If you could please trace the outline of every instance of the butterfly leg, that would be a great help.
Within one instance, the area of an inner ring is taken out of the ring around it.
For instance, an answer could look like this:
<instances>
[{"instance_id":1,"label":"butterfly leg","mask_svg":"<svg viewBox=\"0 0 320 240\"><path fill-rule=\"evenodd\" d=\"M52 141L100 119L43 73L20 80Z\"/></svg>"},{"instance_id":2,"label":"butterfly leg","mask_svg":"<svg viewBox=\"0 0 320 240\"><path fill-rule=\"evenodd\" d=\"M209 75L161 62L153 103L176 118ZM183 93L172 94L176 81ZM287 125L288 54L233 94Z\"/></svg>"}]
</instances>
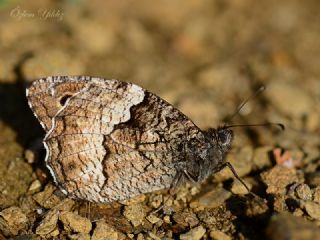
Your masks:
<instances>
[{"instance_id":1,"label":"butterfly leg","mask_svg":"<svg viewBox=\"0 0 320 240\"><path fill-rule=\"evenodd\" d=\"M261 207L263 208L267 205L266 204L265 200L260 197L251 191L250 190L248 186L245 183L239 176L236 172L232 165L228 162L227 162L222 166L224 167L228 167L232 172L237 180L239 180L241 184L245 187L250 195L253 196L254 201L255 199L255 204L257 204Z\"/></svg>"},{"instance_id":2,"label":"butterfly leg","mask_svg":"<svg viewBox=\"0 0 320 240\"><path fill-rule=\"evenodd\" d=\"M197 178L190 173L186 170L183 171L183 172L186 177L187 177L189 181L193 183L197 183Z\"/></svg>"},{"instance_id":3,"label":"butterfly leg","mask_svg":"<svg viewBox=\"0 0 320 240\"><path fill-rule=\"evenodd\" d=\"M251 193L250 189L249 188L245 183L239 176L233 167L230 162L226 162L223 166L224 167L228 167L231 171L237 180L246 188L249 193Z\"/></svg>"},{"instance_id":4,"label":"butterfly leg","mask_svg":"<svg viewBox=\"0 0 320 240\"><path fill-rule=\"evenodd\" d=\"M183 180L182 177L183 179L183 171L178 170L171 184L170 185L170 189L173 189L180 185Z\"/></svg>"}]
</instances>

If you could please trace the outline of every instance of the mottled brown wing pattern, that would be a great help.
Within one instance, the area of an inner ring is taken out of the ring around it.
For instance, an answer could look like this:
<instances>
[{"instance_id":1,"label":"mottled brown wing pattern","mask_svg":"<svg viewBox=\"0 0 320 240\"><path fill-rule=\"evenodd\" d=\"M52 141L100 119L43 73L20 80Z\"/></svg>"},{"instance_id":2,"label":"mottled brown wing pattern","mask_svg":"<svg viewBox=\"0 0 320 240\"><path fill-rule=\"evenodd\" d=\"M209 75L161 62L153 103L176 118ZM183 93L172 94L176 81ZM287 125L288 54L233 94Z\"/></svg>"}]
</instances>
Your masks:
<instances>
[{"instance_id":1,"label":"mottled brown wing pattern","mask_svg":"<svg viewBox=\"0 0 320 240\"><path fill-rule=\"evenodd\" d=\"M195 125L177 110L158 97L146 91L145 92L145 98L142 103L132 107L131 112L131 117L128 122L119 124L106 140L106 145L109 146L110 154L104 162L104 168L109 178L108 184L105 185L102 194L107 196L111 193L115 196L119 195L124 197L124 199L143 193L170 187L176 174L176 164L180 161L185 161L182 151L183 145L188 138L200 132ZM190 130L189 135L186 129Z\"/></svg>"},{"instance_id":2,"label":"mottled brown wing pattern","mask_svg":"<svg viewBox=\"0 0 320 240\"><path fill-rule=\"evenodd\" d=\"M176 163L183 160L183 143L203 133L185 116L162 99L147 91L133 84L112 80L84 77L57 77L37 81L29 88L28 97L31 107L47 132L44 142L47 152L46 162L56 182L64 192L74 197L96 202L108 202L130 198L139 194L153 191L169 187L177 174ZM40 103L39 98L46 99ZM41 81L41 87L37 85Z\"/></svg>"},{"instance_id":3,"label":"mottled brown wing pattern","mask_svg":"<svg viewBox=\"0 0 320 240\"><path fill-rule=\"evenodd\" d=\"M64 100L64 96L70 96L78 92L85 87L87 83L90 79L89 77L82 77L80 82L76 80L79 78L59 77L47 77L49 78L40 79L36 81L26 90L26 94L30 108L32 109L34 114L39 120L43 128L47 131L51 128L52 119L61 108L61 100ZM62 84L61 83L65 82L68 81L68 85Z\"/></svg>"}]
</instances>

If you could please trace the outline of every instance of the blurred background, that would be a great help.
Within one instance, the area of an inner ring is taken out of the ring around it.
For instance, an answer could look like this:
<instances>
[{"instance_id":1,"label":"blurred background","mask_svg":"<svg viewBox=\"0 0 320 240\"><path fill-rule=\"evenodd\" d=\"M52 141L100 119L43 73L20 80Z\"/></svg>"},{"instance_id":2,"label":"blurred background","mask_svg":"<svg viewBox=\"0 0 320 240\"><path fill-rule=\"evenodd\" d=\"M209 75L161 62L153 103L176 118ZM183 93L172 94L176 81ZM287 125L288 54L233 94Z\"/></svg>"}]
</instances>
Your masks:
<instances>
[{"instance_id":1,"label":"blurred background","mask_svg":"<svg viewBox=\"0 0 320 240\"><path fill-rule=\"evenodd\" d=\"M35 79L53 75L88 75L133 82L165 99L183 112L201 128L216 127L222 124L232 114L242 101L252 94L262 85L266 86L266 91L247 103L240 113L231 121L235 124L242 124L272 122L280 122L286 124L287 130L280 133L274 128L237 129L235 146L242 147L248 144L256 147L270 145L286 148L299 149L304 155L309 151L319 157L320 111L320 2L316 0L265 0L261 1L249 0L193 0L185 1L173 0L151 1L147 0L105 1L62 0L58 1L48 0L38 1L0 0L0 145L3 175L8 171L8 163L14 158L28 158L35 139L41 138L44 134L39 124L32 114L27 105L24 92L27 85ZM23 170L16 172L15 180L6 175L6 183L0 189L6 189L10 194L0 195L0 204L2 208L14 204L29 186L32 181L32 175L38 169L23 161ZM9 192L16 186L17 192Z\"/></svg>"},{"instance_id":2,"label":"blurred background","mask_svg":"<svg viewBox=\"0 0 320 240\"><path fill-rule=\"evenodd\" d=\"M320 69L320 19L318 1L255 1L251 0L229 1L194 0L183 2L175 0L165 0L158 4L148 1L85 1L77 0L55 1L12 1L0 0L0 80L2 84L15 84L20 81L26 83L45 76L56 75L90 75L117 79L136 83L162 97L179 108L197 124L201 127L217 126L228 116L232 114L237 106L263 84L269 89L258 98L248 103L241 115L250 120L234 119L234 122L289 121L292 127L313 130L318 129L320 87L319 83Z\"/></svg>"}]
</instances>

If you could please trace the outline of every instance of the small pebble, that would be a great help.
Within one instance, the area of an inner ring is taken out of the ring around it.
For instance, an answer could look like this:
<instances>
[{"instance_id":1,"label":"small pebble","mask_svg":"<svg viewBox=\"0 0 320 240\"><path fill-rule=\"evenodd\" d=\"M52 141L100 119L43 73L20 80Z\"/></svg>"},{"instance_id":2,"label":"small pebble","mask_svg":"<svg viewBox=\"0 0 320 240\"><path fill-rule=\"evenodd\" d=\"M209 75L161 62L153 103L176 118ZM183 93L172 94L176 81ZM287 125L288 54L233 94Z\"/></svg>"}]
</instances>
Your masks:
<instances>
[{"instance_id":1,"label":"small pebble","mask_svg":"<svg viewBox=\"0 0 320 240\"><path fill-rule=\"evenodd\" d=\"M150 215L145 218L151 223L154 224L162 220L154 215Z\"/></svg>"},{"instance_id":2,"label":"small pebble","mask_svg":"<svg viewBox=\"0 0 320 240\"><path fill-rule=\"evenodd\" d=\"M36 234L41 235L50 235L52 236L57 234L57 230L58 214L59 214L57 210L49 210L51 211L47 212L44 218L40 223L36 229Z\"/></svg>"},{"instance_id":3,"label":"small pebble","mask_svg":"<svg viewBox=\"0 0 320 240\"><path fill-rule=\"evenodd\" d=\"M145 240L144 236L142 235L144 234L139 233L137 237L137 240Z\"/></svg>"},{"instance_id":4,"label":"small pebble","mask_svg":"<svg viewBox=\"0 0 320 240\"><path fill-rule=\"evenodd\" d=\"M57 228L55 228L50 234L49 236L55 238L53 237L57 237L60 233L59 229Z\"/></svg>"},{"instance_id":5,"label":"small pebble","mask_svg":"<svg viewBox=\"0 0 320 240\"><path fill-rule=\"evenodd\" d=\"M33 195L33 199L41 206L47 209L50 209L57 205L60 201L59 197L54 194L53 194L56 189L53 185L49 184L48 184L43 191Z\"/></svg>"},{"instance_id":6,"label":"small pebble","mask_svg":"<svg viewBox=\"0 0 320 240\"><path fill-rule=\"evenodd\" d=\"M286 203L286 196L284 195L276 194L275 196L274 194L273 207L274 211L277 212L281 213L282 212L286 212L290 209L288 209L288 205Z\"/></svg>"},{"instance_id":7,"label":"small pebble","mask_svg":"<svg viewBox=\"0 0 320 240\"><path fill-rule=\"evenodd\" d=\"M178 204L178 201L181 201L185 203L187 202L187 198L190 196L190 192L188 188L189 185L187 184L177 189L175 200Z\"/></svg>"},{"instance_id":8,"label":"small pebble","mask_svg":"<svg viewBox=\"0 0 320 240\"><path fill-rule=\"evenodd\" d=\"M149 197L149 201L151 206L152 207L156 209L160 207L163 201L163 196L161 195L153 195L153 194Z\"/></svg>"},{"instance_id":9,"label":"small pebble","mask_svg":"<svg viewBox=\"0 0 320 240\"><path fill-rule=\"evenodd\" d=\"M164 216L163 221L168 224L171 224L170 216Z\"/></svg>"},{"instance_id":10,"label":"small pebble","mask_svg":"<svg viewBox=\"0 0 320 240\"><path fill-rule=\"evenodd\" d=\"M216 187L201 196L197 199L190 203L190 207L193 206L208 208L215 208L223 204L227 199L231 197L232 193L228 191L221 187Z\"/></svg>"},{"instance_id":11,"label":"small pebble","mask_svg":"<svg viewBox=\"0 0 320 240\"><path fill-rule=\"evenodd\" d=\"M296 208L293 213L294 216L301 217L305 214L304 213L300 208Z\"/></svg>"},{"instance_id":12,"label":"small pebble","mask_svg":"<svg viewBox=\"0 0 320 240\"><path fill-rule=\"evenodd\" d=\"M317 220L320 220L320 205L311 201L307 201L301 204L304 209L305 209L309 216Z\"/></svg>"},{"instance_id":13,"label":"small pebble","mask_svg":"<svg viewBox=\"0 0 320 240\"><path fill-rule=\"evenodd\" d=\"M214 230L210 231L210 238L213 240L232 240L232 238L223 232L218 230Z\"/></svg>"},{"instance_id":14,"label":"small pebble","mask_svg":"<svg viewBox=\"0 0 320 240\"><path fill-rule=\"evenodd\" d=\"M199 193L200 193L201 190L199 186L193 186L190 190L191 195L193 196Z\"/></svg>"},{"instance_id":15,"label":"small pebble","mask_svg":"<svg viewBox=\"0 0 320 240\"><path fill-rule=\"evenodd\" d=\"M79 233L88 233L91 231L92 225L89 219L79 216L79 215L72 212L64 211L63 211L59 214L59 218L60 220L63 224L66 231L71 231Z\"/></svg>"},{"instance_id":16,"label":"small pebble","mask_svg":"<svg viewBox=\"0 0 320 240\"><path fill-rule=\"evenodd\" d=\"M60 203L53 207L55 208L52 208L58 210L63 211L71 211L74 205L75 205L75 201L69 198L64 198L66 199L63 199Z\"/></svg>"},{"instance_id":17,"label":"small pebble","mask_svg":"<svg viewBox=\"0 0 320 240\"><path fill-rule=\"evenodd\" d=\"M33 181L29 187L28 191L32 193L36 192L40 190L42 185L41 186L41 182L37 179Z\"/></svg>"},{"instance_id":18,"label":"small pebble","mask_svg":"<svg viewBox=\"0 0 320 240\"><path fill-rule=\"evenodd\" d=\"M131 233L127 234L127 236L131 239L135 238L134 237L134 234L129 234Z\"/></svg>"},{"instance_id":19,"label":"small pebble","mask_svg":"<svg viewBox=\"0 0 320 240\"><path fill-rule=\"evenodd\" d=\"M147 197L143 194L142 194L140 195L139 195L133 198L127 199L119 202L122 204L125 205L132 205L144 202L146 198Z\"/></svg>"},{"instance_id":20,"label":"small pebble","mask_svg":"<svg viewBox=\"0 0 320 240\"><path fill-rule=\"evenodd\" d=\"M31 164L35 162L35 155L34 151L30 150L31 149L26 149L24 153L24 156L26 160L29 164Z\"/></svg>"},{"instance_id":21,"label":"small pebble","mask_svg":"<svg viewBox=\"0 0 320 240\"><path fill-rule=\"evenodd\" d=\"M160 240L162 239L153 233L152 232L148 232L148 235L151 239L156 240Z\"/></svg>"},{"instance_id":22,"label":"small pebble","mask_svg":"<svg viewBox=\"0 0 320 240\"><path fill-rule=\"evenodd\" d=\"M206 231L204 227L201 225L192 229L186 233L182 234L180 234L180 239L183 240L200 240L202 238Z\"/></svg>"},{"instance_id":23,"label":"small pebble","mask_svg":"<svg viewBox=\"0 0 320 240\"><path fill-rule=\"evenodd\" d=\"M277 165L271 169L262 173L261 177L263 181L267 186L267 188L266 192L270 194L285 194L287 191L287 186L293 183L298 183L302 181L298 176L296 170L294 169L284 167L280 166Z\"/></svg>"},{"instance_id":24,"label":"small pebble","mask_svg":"<svg viewBox=\"0 0 320 240\"><path fill-rule=\"evenodd\" d=\"M228 210L224 207L220 207L218 208L210 209L206 209L197 213L197 217L198 217L201 223L202 221L205 225L206 226L210 226L210 228L214 227L218 227L220 229L224 224L228 225L232 223L232 222L235 218L229 210Z\"/></svg>"},{"instance_id":25,"label":"small pebble","mask_svg":"<svg viewBox=\"0 0 320 240\"><path fill-rule=\"evenodd\" d=\"M20 208L14 206L5 209L0 212L0 232L2 232L7 236L14 236L26 230L28 226L28 219L26 215L24 214Z\"/></svg>"},{"instance_id":26,"label":"small pebble","mask_svg":"<svg viewBox=\"0 0 320 240\"><path fill-rule=\"evenodd\" d=\"M132 224L135 227L140 225L143 221L146 216L146 209L144 205L140 204L137 204L133 205L125 206L123 214Z\"/></svg>"},{"instance_id":27,"label":"small pebble","mask_svg":"<svg viewBox=\"0 0 320 240\"><path fill-rule=\"evenodd\" d=\"M196 215L194 213L190 212L189 212L183 211L185 212L178 212L173 215L173 220L180 225L186 227L194 227L199 224L199 220L198 220Z\"/></svg>"},{"instance_id":28,"label":"small pebble","mask_svg":"<svg viewBox=\"0 0 320 240\"><path fill-rule=\"evenodd\" d=\"M118 238L118 232L112 227L103 221L98 221L97 223L96 221L96 226L93 232L93 234L91 240L117 240Z\"/></svg>"},{"instance_id":29,"label":"small pebble","mask_svg":"<svg viewBox=\"0 0 320 240\"><path fill-rule=\"evenodd\" d=\"M302 200L311 200L312 198L312 192L310 188L307 184L299 184L295 189L298 199L299 197Z\"/></svg>"},{"instance_id":30,"label":"small pebble","mask_svg":"<svg viewBox=\"0 0 320 240\"><path fill-rule=\"evenodd\" d=\"M269 209L268 204L267 206L267 202L265 199L257 197L255 197L250 201L248 203L246 209L246 215L249 217L253 217L258 215L262 215L266 213Z\"/></svg>"},{"instance_id":31,"label":"small pebble","mask_svg":"<svg viewBox=\"0 0 320 240\"><path fill-rule=\"evenodd\" d=\"M73 240L91 240L90 235L87 233L80 233L76 234L72 234L68 235L69 239L71 240L75 239Z\"/></svg>"}]
</instances>

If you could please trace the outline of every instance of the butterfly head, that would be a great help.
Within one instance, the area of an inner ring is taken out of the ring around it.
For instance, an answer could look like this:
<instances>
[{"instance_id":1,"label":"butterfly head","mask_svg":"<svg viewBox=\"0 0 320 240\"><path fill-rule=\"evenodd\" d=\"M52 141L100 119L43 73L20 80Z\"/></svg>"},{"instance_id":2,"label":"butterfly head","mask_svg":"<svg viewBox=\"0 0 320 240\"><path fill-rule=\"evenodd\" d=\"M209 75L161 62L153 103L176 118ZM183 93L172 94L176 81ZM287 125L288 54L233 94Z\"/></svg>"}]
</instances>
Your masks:
<instances>
[{"instance_id":1,"label":"butterfly head","mask_svg":"<svg viewBox=\"0 0 320 240\"><path fill-rule=\"evenodd\" d=\"M214 144L220 148L223 152L227 152L231 147L232 142L233 138L233 131L227 127L223 126L224 127L218 127L217 129L211 128L208 131L208 133L210 137L214 142Z\"/></svg>"},{"instance_id":2,"label":"butterfly head","mask_svg":"<svg viewBox=\"0 0 320 240\"><path fill-rule=\"evenodd\" d=\"M205 147L200 149L200 153L195 150L194 152L202 158L202 162L201 160L199 170L196 174L198 177L198 181L201 181L205 179L210 175L220 170L224 166L226 153L230 150L232 144L233 136L233 131L226 126L222 127L214 128L210 128L204 132L206 144L204 144Z\"/></svg>"}]
</instances>

